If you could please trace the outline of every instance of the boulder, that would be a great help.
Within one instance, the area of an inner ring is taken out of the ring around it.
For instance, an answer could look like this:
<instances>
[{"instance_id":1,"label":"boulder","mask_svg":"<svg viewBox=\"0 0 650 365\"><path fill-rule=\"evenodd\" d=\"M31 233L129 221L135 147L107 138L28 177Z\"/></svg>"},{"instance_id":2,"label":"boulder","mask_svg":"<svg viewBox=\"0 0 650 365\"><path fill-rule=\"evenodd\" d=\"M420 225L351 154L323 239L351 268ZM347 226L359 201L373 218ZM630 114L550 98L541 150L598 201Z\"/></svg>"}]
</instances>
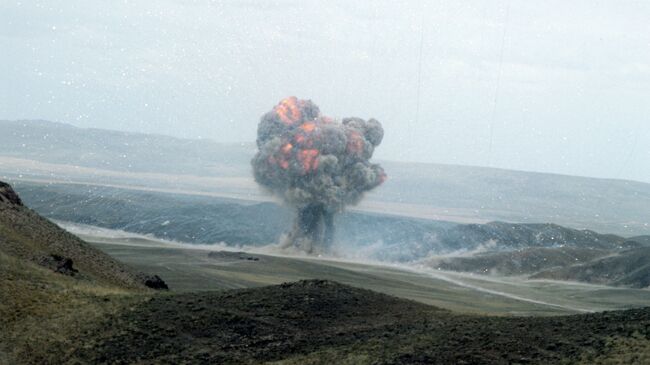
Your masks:
<instances>
[{"instance_id":1,"label":"boulder","mask_svg":"<svg viewBox=\"0 0 650 365\"><path fill-rule=\"evenodd\" d=\"M73 266L73 261L72 259L55 254L50 255L41 257L37 262L42 266L47 267L56 272L64 275L73 276L79 272Z\"/></svg>"},{"instance_id":2,"label":"boulder","mask_svg":"<svg viewBox=\"0 0 650 365\"><path fill-rule=\"evenodd\" d=\"M169 289L167 284L157 275L149 275L145 276L143 281L144 285L150 288L157 290L167 290Z\"/></svg>"},{"instance_id":3,"label":"boulder","mask_svg":"<svg viewBox=\"0 0 650 365\"><path fill-rule=\"evenodd\" d=\"M22 201L9 184L0 181L0 202L8 203L10 204L22 206Z\"/></svg>"}]
</instances>

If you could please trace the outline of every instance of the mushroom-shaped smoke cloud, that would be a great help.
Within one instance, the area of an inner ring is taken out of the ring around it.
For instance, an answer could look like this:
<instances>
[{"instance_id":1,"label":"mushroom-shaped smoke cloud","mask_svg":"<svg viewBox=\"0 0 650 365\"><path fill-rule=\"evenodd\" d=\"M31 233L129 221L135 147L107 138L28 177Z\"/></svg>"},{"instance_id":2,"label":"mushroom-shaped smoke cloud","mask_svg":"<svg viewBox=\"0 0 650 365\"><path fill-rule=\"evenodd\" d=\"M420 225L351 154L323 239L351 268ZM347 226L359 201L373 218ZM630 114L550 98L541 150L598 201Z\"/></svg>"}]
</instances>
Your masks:
<instances>
[{"instance_id":1,"label":"mushroom-shaped smoke cloud","mask_svg":"<svg viewBox=\"0 0 650 365\"><path fill-rule=\"evenodd\" d=\"M349 205L358 203L366 192L380 185L387 177L380 165L369 163L375 148L382 142L383 128L376 119L345 118L339 122L320 114L319 108L311 101L289 96L262 117L258 127L257 145L259 150L252 161L255 180L262 186L281 198L285 203L297 209L297 215L293 229L284 239L284 245L294 245L308 252L329 250L333 237L333 215Z\"/></svg>"}]
</instances>

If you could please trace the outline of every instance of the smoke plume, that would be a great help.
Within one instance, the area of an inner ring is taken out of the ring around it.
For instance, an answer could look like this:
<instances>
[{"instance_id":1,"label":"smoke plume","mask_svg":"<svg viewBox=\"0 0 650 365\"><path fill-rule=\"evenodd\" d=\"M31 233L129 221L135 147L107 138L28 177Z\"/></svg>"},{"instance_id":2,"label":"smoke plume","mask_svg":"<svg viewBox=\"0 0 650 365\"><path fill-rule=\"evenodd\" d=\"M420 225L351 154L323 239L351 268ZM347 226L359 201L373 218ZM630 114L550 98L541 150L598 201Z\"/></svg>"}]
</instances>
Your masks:
<instances>
[{"instance_id":1,"label":"smoke plume","mask_svg":"<svg viewBox=\"0 0 650 365\"><path fill-rule=\"evenodd\" d=\"M326 251L331 247L334 231L333 220L334 214L343 210L346 206L358 203L366 192L380 185L387 177L380 165L369 163L375 148L382 142L383 128L376 119L344 118L339 122L320 114L319 108L311 101L289 96L262 117L258 127L257 143L258 151L252 161L255 181L298 211L292 231L283 238L285 245L293 245L310 253L316 251Z\"/></svg>"}]
</instances>

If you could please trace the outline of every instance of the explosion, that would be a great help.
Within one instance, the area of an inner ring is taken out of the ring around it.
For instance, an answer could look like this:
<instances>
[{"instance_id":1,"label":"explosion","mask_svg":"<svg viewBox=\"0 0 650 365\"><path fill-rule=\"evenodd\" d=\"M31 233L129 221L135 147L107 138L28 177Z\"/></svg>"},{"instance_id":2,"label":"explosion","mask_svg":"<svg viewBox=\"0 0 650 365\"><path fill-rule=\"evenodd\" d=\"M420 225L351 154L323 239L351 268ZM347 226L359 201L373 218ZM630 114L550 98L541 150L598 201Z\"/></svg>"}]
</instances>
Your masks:
<instances>
[{"instance_id":1,"label":"explosion","mask_svg":"<svg viewBox=\"0 0 650 365\"><path fill-rule=\"evenodd\" d=\"M369 161L375 149L383 140L383 128L376 119L345 118L339 122L320 114L319 108L309 100L302 100L292 96L285 99L262 117L258 127L257 145L259 150L252 161L255 180L262 186L281 198L285 203L297 209L296 219L291 231L283 240L285 246L293 245L310 253L316 251L327 251L332 243L334 231L333 219L335 213L342 211L348 205L357 204L362 198L364 193L385 182L386 176L382 167Z\"/></svg>"}]
</instances>

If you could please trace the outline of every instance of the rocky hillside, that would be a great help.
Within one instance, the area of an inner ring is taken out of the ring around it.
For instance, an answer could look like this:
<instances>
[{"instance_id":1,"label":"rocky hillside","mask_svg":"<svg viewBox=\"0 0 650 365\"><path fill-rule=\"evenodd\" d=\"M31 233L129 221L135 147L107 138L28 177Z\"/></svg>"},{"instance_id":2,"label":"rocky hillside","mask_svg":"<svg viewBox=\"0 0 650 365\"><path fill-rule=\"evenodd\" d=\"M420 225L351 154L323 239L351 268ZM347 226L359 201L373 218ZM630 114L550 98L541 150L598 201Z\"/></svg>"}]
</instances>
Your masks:
<instances>
[{"instance_id":1,"label":"rocky hillside","mask_svg":"<svg viewBox=\"0 0 650 365\"><path fill-rule=\"evenodd\" d=\"M144 288L146 284L153 287L162 285L158 278L137 272L84 242L75 236L61 229L56 225L25 206L19 197L8 184L0 182L0 252L10 257L28 261L57 273L66 275L82 281L88 281L128 288Z\"/></svg>"},{"instance_id":2,"label":"rocky hillside","mask_svg":"<svg viewBox=\"0 0 650 365\"><path fill-rule=\"evenodd\" d=\"M68 351L71 345L68 341L71 335L81 333L92 326L99 319L131 303L135 303L154 292L146 287L161 289L167 287L160 278L140 273L121 263L70 234L26 207L18 196L8 184L0 182L0 364L41 363L60 363L56 360L46 360L50 356Z\"/></svg>"},{"instance_id":3,"label":"rocky hillside","mask_svg":"<svg viewBox=\"0 0 650 365\"><path fill-rule=\"evenodd\" d=\"M21 200L9 184L0 181L0 203L9 204L19 206L23 205Z\"/></svg>"},{"instance_id":4,"label":"rocky hillside","mask_svg":"<svg viewBox=\"0 0 650 365\"><path fill-rule=\"evenodd\" d=\"M323 280L311 280L253 289L210 292L155 297L131 310L117 313L79 339L79 344L63 361L73 363L115 362L120 363L193 363L245 364L271 363L294 364L461 364L642 363L650 359L650 310L645 309L550 318L514 318L460 315L433 307Z\"/></svg>"}]
</instances>

